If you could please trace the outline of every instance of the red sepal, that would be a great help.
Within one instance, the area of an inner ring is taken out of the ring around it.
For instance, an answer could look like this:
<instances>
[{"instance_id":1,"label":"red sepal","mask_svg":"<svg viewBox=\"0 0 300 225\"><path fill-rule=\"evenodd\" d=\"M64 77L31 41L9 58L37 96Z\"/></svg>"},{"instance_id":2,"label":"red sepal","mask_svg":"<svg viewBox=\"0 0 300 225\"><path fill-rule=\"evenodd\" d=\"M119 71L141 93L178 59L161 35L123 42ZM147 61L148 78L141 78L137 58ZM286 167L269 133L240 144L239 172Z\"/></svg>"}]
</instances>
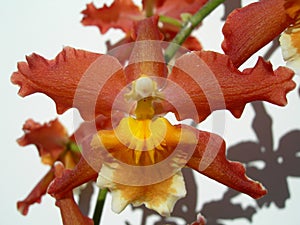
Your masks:
<instances>
[{"instance_id":1,"label":"red sepal","mask_svg":"<svg viewBox=\"0 0 300 225\"><path fill-rule=\"evenodd\" d=\"M19 95L26 96L38 92L44 93L50 97L55 101L58 113L60 114L73 107L78 108L84 119L90 120L94 119L97 115L102 114L110 116L112 105L116 96L125 84L125 79L122 67L116 58L106 55L102 55L81 50L77 50L67 46L54 60L48 60L36 54L27 57L27 62L19 62L18 67L19 71L14 73L11 78L12 82L20 86ZM113 85L114 89L110 89Z\"/></svg>"},{"instance_id":2,"label":"red sepal","mask_svg":"<svg viewBox=\"0 0 300 225\"><path fill-rule=\"evenodd\" d=\"M63 222L64 225L92 225L95 223L91 219L83 215L80 210L74 199L73 194L71 189L70 191L68 191L64 197L56 200L56 206L58 206L60 210ZM61 177L63 174L64 168L63 164L59 163L55 163L55 174L57 178Z\"/></svg>"},{"instance_id":3,"label":"red sepal","mask_svg":"<svg viewBox=\"0 0 300 225\"><path fill-rule=\"evenodd\" d=\"M242 73L236 69L228 56L213 52L207 52L203 51L185 55L177 60L169 77L169 83L174 82L184 89L185 93L181 93L176 90L174 85L169 85L165 88L164 93L177 109L170 106L165 106L166 111L170 110L175 112L180 111L180 115L178 115L180 119L192 118L198 121L204 120L212 111L224 109L228 109L236 117L240 117L242 113L246 103L259 100L268 102L282 106L287 103L286 94L290 91L295 88L295 84L292 80L294 72L287 68L283 67L273 70L271 64L260 58L254 68L245 69ZM199 115L191 115L190 107L187 107L187 101L181 101L183 94L187 94L193 102Z\"/></svg>"},{"instance_id":4,"label":"red sepal","mask_svg":"<svg viewBox=\"0 0 300 225\"><path fill-rule=\"evenodd\" d=\"M52 167L50 170L41 180L34 188L30 193L24 200L20 201L17 202L17 207L19 211L22 215L27 215L30 206L35 203L40 203L41 201L41 197L46 194L48 186L54 178L54 170Z\"/></svg>"},{"instance_id":5,"label":"red sepal","mask_svg":"<svg viewBox=\"0 0 300 225\"><path fill-rule=\"evenodd\" d=\"M245 175L245 168L241 163L237 162L232 162L227 160L225 154L225 143L223 139L217 135L207 132L199 131L195 129L195 132L198 132L198 143L194 152L187 165L197 171L219 182L240 192L242 192L254 198L259 198L267 193L263 186L261 184L250 179Z\"/></svg>"}]
</instances>

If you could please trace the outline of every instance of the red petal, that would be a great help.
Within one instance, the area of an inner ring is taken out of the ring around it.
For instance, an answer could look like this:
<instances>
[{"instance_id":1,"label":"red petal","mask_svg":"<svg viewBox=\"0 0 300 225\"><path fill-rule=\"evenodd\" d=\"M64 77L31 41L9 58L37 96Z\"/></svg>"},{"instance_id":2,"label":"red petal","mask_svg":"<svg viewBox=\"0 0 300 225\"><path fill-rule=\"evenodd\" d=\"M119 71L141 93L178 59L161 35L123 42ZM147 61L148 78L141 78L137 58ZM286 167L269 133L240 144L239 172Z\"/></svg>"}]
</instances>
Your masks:
<instances>
[{"instance_id":1,"label":"red petal","mask_svg":"<svg viewBox=\"0 0 300 225\"><path fill-rule=\"evenodd\" d=\"M253 54L272 40L287 28L292 21L286 14L284 6L285 0L262 0L259 2L253 3L243 8L235 10L229 15L223 28L223 33L225 37L222 47L225 53L230 56L231 59L235 66L240 66L244 62Z\"/></svg>"},{"instance_id":2,"label":"red petal","mask_svg":"<svg viewBox=\"0 0 300 225\"><path fill-rule=\"evenodd\" d=\"M40 92L44 93L53 99L56 103L58 113L62 113L68 109L74 107L78 108L82 116L86 119L93 119L96 115L101 114L110 115L111 107L113 101L119 90L123 88L125 84L122 67L118 61L113 57L106 55L102 55L81 50L77 50L67 47L53 60L48 60L36 54L33 54L27 58L28 63L22 62L18 64L18 72L13 73L11 79L14 84L18 84L21 88L19 92L20 96L26 96L36 92ZM114 85L114 89L110 88Z\"/></svg>"},{"instance_id":3,"label":"red petal","mask_svg":"<svg viewBox=\"0 0 300 225\"><path fill-rule=\"evenodd\" d=\"M65 129L62 125L57 119L49 122L42 125L30 119L31 120L27 120L23 127L25 135L17 140L19 145L24 146L31 144L35 144L39 152L41 158L44 163L52 165L54 162L65 149L66 145L69 140L68 135Z\"/></svg>"},{"instance_id":4,"label":"red petal","mask_svg":"<svg viewBox=\"0 0 300 225\"><path fill-rule=\"evenodd\" d=\"M144 17L138 6L134 5L131 0L115 0L112 5L108 8L105 4L102 8L97 9L93 3L87 4L87 8L81 12L84 16L82 20L83 25L93 25L97 26L102 34L106 33L110 28L119 28L123 30L123 31L127 33L131 30L133 25L133 21L139 20Z\"/></svg>"},{"instance_id":5,"label":"red petal","mask_svg":"<svg viewBox=\"0 0 300 225\"><path fill-rule=\"evenodd\" d=\"M164 1L163 5L158 8L156 12L157 15L163 15L171 17L178 19L181 19L181 14L184 13L188 13L193 14L197 12L208 0L168 0Z\"/></svg>"},{"instance_id":6,"label":"red petal","mask_svg":"<svg viewBox=\"0 0 300 225\"><path fill-rule=\"evenodd\" d=\"M93 158L95 159L88 158L89 163L84 157L82 157L79 162L73 170L64 170L60 177L55 178L53 182L49 185L48 192L49 194L53 196L57 199L64 198L68 193L68 192L81 185L89 181L97 179L98 173L95 169L95 165L91 165L89 164L93 159L96 165L97 157ZM101 167L101 163L97 163L97 167Z\"/></svg>"},{"instance_id":7,"label":"red petal","mask_svg":"<svg viewBox=\"0 0 300 225\"><path fill-rule=\"evenodd\" d=\"M292 80L294 73L290 70L284 67L280 67L274 71L271 64L264 61L261 57L254 68L244 70L243 72L238 71L233 65L228 56L213 52L196 52L193 54L187 54L178 59L169 77L170 83L174 82L184 89L185 93L178 91L175 85L168 85L164 91L167 100L173 104L173 109L169 106L165 106L165 110L169 110L176 111L180 119L191 118L202 121L214 110L227 109L236 117L240 117L242 113L246 103L258 100L263 101L267 101L282 106L287 103L286 94L294 88L295 84ZM195 106L198 113L199 119L190 108ZM182 99L184 94L191 98L184 101ZM186 105L192 100L195 105Z\"/></svg>"},{"instance_id":8,"label":"red petal","mask_svg":"<svg viewBox=\"0 0 300 225\"><path fill-rule=\"evenodd\" d=\"M52 168L41 180L34 188L26 198L22 201L20 201L17 203L17 207L20 212L24 215L27 215L29 208L32 204L36 203L40 203L41 199L42 196L46 194L47 189L50 183L54 178L54 169Z\"/></svg>"},{"instance_id":9,"label":"red petal","mask_svg":"<svg viewBox=\"0 0 300 225\"><path fill-rule=\"evenodd\" d=\"M74 200L72 191L70 191L63 197L65 198L57 199L56 204L60 209L62 217L63 223L65 225L92 225L94 224L92 220L82 214L78 206ZM57 177L61 177L64 169L62 164L56 164L55 167L55 172Z\"/></svg>"},{"instance_id":10,"label":"red petal","mask_svg":"<svg viewBox=\"0 0 300 225\"><path fill-rule=\"evenodd\" d=\"M142 75L152 76L156 76L165 77L167 73L167 69L165 64L164 57L162 51L161 35L158 28L158 17L152 17L143 20L137 23L133 37L137 41L134 44L133 49L131 55L129 59L129 64L126 68L125 72L129 82L136 79Z\"/></svg>"},{"instance_id":11,"label":"red petal","mask_svg":"<svg viewBox=\"0 0 300 225\"><path fill-rule=\"evenodd\" d=\"M237 162L231 162L226 159L225 152L225 143L223 139L217 135L202 131L198 131L199 139L197 146L190 160L188 161L187 166L188 166L205 175L223 184L236 190L247 194L254 198L259 198L266 194L266 190L262 186L260 183L250 180L245 174L245 169L241 163Z\"/></svg>"}]
</instances>

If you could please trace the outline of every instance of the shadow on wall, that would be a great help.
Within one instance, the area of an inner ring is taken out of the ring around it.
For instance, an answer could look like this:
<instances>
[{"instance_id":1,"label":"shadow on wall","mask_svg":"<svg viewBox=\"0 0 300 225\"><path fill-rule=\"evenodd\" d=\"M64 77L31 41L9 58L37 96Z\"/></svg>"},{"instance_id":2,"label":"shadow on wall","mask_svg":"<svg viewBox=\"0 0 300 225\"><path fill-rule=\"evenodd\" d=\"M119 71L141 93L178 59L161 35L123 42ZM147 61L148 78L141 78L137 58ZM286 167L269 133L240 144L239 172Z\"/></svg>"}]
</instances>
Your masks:
<instances>
[{"instance_id":1,"label":"shadow on wall","mask_svg":"<svg viewBox=\"0 0 300 225\"><path fill-rule=\"evenodd\" d=\"M207 203L203 207L201 212L206 218L209 225L221 225L220 219L229 219L244 218L251 221L253 215L264 206L268 208L272 202L279 208L284 209L286 201L290 196L287 180L288 176L300 177L300 168L299 170L300 160L299 156L300 150L300 130L293 130L286 134L280 139L278 149L273 149L272 119L267 113L262 103L260 101L252 104L256 114L252 126L259 141L255 142L250 141L240 143L228 149L228 158L232 160L236 160L245 164L247 171L247 175L256 180L262 181L268 191L267 195L257 201L257 208L249 207L243 210L241 205L233 204L232 203L231 199L241 194L230 189L226 192L221 200ZM276 179L274 179L274 174L276 174Z\"/></svg>"}]
</instances>

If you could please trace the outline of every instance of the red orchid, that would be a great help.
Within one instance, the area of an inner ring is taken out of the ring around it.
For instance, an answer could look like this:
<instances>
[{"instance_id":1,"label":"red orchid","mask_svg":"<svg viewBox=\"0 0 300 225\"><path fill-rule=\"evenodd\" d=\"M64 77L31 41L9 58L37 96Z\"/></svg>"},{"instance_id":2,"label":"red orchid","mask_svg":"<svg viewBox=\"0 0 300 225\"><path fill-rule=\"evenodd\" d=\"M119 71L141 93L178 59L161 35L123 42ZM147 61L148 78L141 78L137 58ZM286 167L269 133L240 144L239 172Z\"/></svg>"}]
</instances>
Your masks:
<instances>
[{"instance_id":1,"label":"red orchid","mask_svg":"<svg viewBox=\"0 0 300 225\"><path fill-rule=\"evenodd\" d=\"M27 120L23 127L25 133L22 137L18 139L18 143L22 146L26 146L32 144L36 145L40 156L43 163L51 166L50 170L47 173L24 200L17 203L17 207L20 212L25 216L28 212L30 205L41 201L41 197L46 194L48 186L54 178L54 169L53 167L55 162L60 161L65 165L65 167L70 169L74 168L79 159L81 155L79 151L71 151L68 147L69 142L70 144L70 139L65 129L57 119L42 125L32 120Z\"/></svg>"},{"instance_id":2,"label":"red orchid","mask_svg":"<svg viewBox=\"0 0 300 225\"><path fill-rule=\"evenodd\" d=\"M48 192L59 201L66 198L72 189L83 183L98 177L97 183L100 188L109 188L113 197L112 207L114 211L119 212L129 203L136 205L144 204L164 215L168 215L177 200L185 195L184 181L180 170L183 166L187 166L232 188L256 198L263 196L266 192L262 185L249 179L242 164L228 161L225 156L225 142L220 136L185 125L172 125L166 118L158 116L173 111L179 120L190 118L200 122L215 110L227 109L236 117L241 116L246 103L257 100L266 101L282 106L286 104L286 94L295 87L292 71L283 67L273 70L272 65L260 58L254 68L238 71L234 65L243 60L238 58L233 63L228 56L211 51L187 53L177 59L169 74L162 53L159 30L157 24L157 16L140 21L135 28L134 38L136 37L128 65L123 67L115 57L70 48L66 48L53 60L47 60L36 54L27 57L27 63L23 62L18 65L19 70L12 75L12 82L21 86L19 95L26 96L36 92L44 93L53 99L56 103L58 113L62 113L71 107L76 107L84 119L91 120L99 116L110 119L111 123L104 123L101 128L90 129L88 137L81 143L83 147L83 156L73 170L63 170L50 186ZM74 209L77 216L79 211Z\"/></svg>"},{"instance_id":3,"label":"red orchid","mask_svg":"<svg viewBox=\"0 0 300 225\"><path fill-rule=\"evenodd\" d=\"M119 45L131 42L134 40L130 35L132 30L133 24L138 21L144 19L148 16L156 15L161 16L166 16L174 19L180 21L183 14L193 14L201 8L208 0L176 0L178 1L170 0L142 0L142 9L135 5L132 0L115 0L109 8L105 5L97 9L93 3L87 4L87 8L82 11L83 15L82 24L88 26L93 25L97 26L102 34L106 33L110 28L118 28L126 33L126 37L117 43L118 44L112 46L108 44L108 48L111 49ZM161 25L160 30L163 35L165 41L171 41L175 36L181 27L162 22ZM201 50L201 45L195 37L189 36L183 44L184 47L190 50Z\"/></svg>"},{"instance_id":4,"label":"red orchid","mask_svg":"<svg viewBox=\"0 0 300 225\"><path fill-rule=\"evenodd\" d=\"M298 0L261 0L261 1L250 4L242 8L234 10L228 17L223 28L224 40L222 46L224 51L230 58L235 66L239 66L245 62L249 57L271 41L283 32L287 28L291 25L298 23L300 12L300 5ZM299 53L299 32L296 32L296 28L293 34L294 38L294 48L298 45L298 55ZM291 33L290 29L287 33Z\"/></svg>"}]
</instances>

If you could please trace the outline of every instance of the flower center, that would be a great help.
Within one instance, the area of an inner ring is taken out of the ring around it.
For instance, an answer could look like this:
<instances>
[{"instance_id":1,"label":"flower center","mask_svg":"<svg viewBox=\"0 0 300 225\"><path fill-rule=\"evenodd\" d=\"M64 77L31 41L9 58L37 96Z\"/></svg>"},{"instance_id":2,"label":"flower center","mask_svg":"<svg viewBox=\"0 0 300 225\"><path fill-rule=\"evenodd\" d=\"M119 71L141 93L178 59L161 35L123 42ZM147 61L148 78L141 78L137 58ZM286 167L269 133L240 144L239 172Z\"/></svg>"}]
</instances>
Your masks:
<instances>
[{"instance_id":1,"label":"flower center","mask_svg":"<svg viewBox=\"0 0 300 225\"><path fill-rule=\"evenodd\" d=\"M169 123L167 119L163 118L158 118L154 120L149 119L139 120L131 117L127 117L122 119L117 127L113 130L101 130L93 139L91 145L95 148L100 146L105 148L113 157L124 163L134 165L151 165L163 160L170 155L178 143L181 133L181 129L176 128Z\"/></svg>"},{"instance_id":2,"label":"flower center","mask_svg":"<svg viewBox=\"0 0 300 225\"><path fill-rule=\"evenodd\" d=\"M149 77L144 75L141 76L141 77L136 80L132 82L132 87L131 91L123 96L128 100L132 100L137 102L135 113L136 119L140 120L153 118L155 112L153 108L153 101L163 98L157 86L157 83Z\"/></svg>"},{"instance_id":3,"label":"flower center","mask_svg":"<svg viewBox=\"0 0 300 225\"><path fill-rule=\"evenodd\" d=\"M131 165L138 165L143 166L152 165L164 160L171 155L179 143L192 144L196 143L195 135L189 129L182 129L181 126L174 126L166 119L162 117L154 118L155 112L153 106L153 102L163 98L157 87L157 83L147 76L142 76L132 83L132 88L130 92L124 95L125 99L136 101L135 116L133 117L126 117L122 119L114 130L100 130L94 137L91 144L93 148L98 148L100 147L106 149L109 154L105 154L109 157L116 159L120 162Z\"/></svg>"}]
</instances>

